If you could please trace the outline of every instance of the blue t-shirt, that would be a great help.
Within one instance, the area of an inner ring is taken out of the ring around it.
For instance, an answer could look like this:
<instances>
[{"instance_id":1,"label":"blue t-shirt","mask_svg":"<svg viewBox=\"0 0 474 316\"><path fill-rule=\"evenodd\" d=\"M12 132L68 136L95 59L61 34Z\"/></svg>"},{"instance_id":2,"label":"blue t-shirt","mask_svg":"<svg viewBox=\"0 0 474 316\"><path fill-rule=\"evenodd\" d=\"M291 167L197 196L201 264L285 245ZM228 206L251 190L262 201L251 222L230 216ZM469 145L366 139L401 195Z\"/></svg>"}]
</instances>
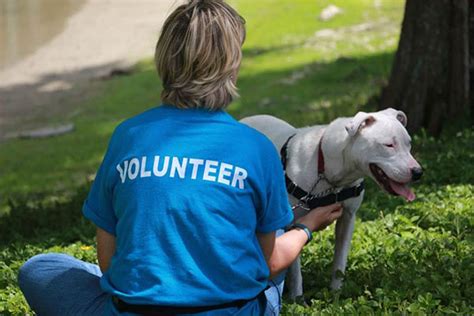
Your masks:
<instances>
[{"instance_id":1,"label":"blue t-shirt","mask_svg":"<svg viewBox=\"0 0 474 316\"><path fill-rule=\"evenodd\" d=\"M269 272L255 232L268 233L288 225L293 219L286 192L282 168L277 151L267 138L255 130L238 122L224 111L209 111L202 109L180 109L165 104L151 109L120 124L114 132L107 151L83 208L83 213L99 227L116 236L116 250L109 268L101 279L102 289L132 304L146 304L176 306L208 306L254 297L267 287Z\"/></svg>"}]
</instances>

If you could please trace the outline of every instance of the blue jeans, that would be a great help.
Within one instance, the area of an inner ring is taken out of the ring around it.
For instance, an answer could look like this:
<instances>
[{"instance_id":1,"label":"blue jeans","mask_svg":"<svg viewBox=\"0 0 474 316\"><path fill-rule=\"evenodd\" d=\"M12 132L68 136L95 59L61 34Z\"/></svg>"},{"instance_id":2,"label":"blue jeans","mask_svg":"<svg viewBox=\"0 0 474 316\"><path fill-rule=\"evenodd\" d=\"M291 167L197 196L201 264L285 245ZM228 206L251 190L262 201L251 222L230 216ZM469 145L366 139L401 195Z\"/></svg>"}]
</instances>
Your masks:
<instances>
[{"instance_id":1,"label":"blue jeans","mask_svg":"<svg viewBox=\"0 0 474 316\"><path fill-rule=\"evenodd\" d=\"M38 255L31 258L20 268L18 279L19 285L30 306L39 316L46 315L87 315L91 316L102 315L132 315L130 314L120 314L113 305L110 294L104 292L101 288L99 282L102 274L98 266L77 259L68 255L52 253ZM270 283L271 287L266 290L267 306L264 315L278 315L281 308L281 295L283 290L284 274ZM227 314L247 315L253 313L249 310L245 311L245 305L241 310L236 309ZM222 311L216 311L216 315L222 315Z\"/></svg>"}]
</instances>

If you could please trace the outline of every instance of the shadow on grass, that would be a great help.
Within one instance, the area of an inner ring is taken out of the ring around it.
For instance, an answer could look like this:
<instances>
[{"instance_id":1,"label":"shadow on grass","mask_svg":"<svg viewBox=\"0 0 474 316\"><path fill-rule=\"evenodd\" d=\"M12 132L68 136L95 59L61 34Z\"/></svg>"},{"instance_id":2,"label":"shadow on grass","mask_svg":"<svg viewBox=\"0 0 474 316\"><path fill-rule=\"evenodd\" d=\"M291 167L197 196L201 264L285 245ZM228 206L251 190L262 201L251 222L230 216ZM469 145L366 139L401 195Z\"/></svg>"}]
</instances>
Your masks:
<instances>
[{"instance_id":1,"label":"shadow on grass","mask_svg":"<svg viewBox=\"0 0 474 316\"><path fill-rule=\"evenodd\" d=\"M81 208L89 189L88 185L79 188L73 195L65 196L38 195L34 196L30 196L26 199L9 199L9 212L0 216L0 247L12 245L39 244L43 245L49 240L55 240L51 245L66 244L77 241L89 241L95 234L95 226L82 216Z\"/></svg>"},{"instance_id":2,"label":"shadow on grass","mask_svg":"<svg viewBox=\"0 0 474 316\"><path fill-rule=\"evenodd\" d=\"M352 116L363 107L367 109L367 104L379 91L388 75L393 56L392 52L354 58L342 57L332 62L313 62L294 68L274 71L270 71L248 74L243 71L239 78L238 84L242 97L235 105L230 107L230 112L238 117L242 117L262 113L272 114L282 118L297 126L320 124L326 124L339 116ZM373 104L369 107L375 108Z\"/></svg>"},{"instance_id":3,"label":"shadow on grass","mask_svg":"<svg viewBox=\"0 0 474 316\"><path fill-rule=\"evenodd\" d=\"M14 137L18 132L40 127L50 124L60 119L67 121L71 113L78 110L79 105L100 88L100 80L110 78L107 76L121 75L120 71L122 66L118 61L94 66L81 68L75 71L59 73L48 73L42 75L33 82L17 83L0 87L0 118L0 141L4 141L10 137Z\"/></svg>"},{"instance_id":4,"label":"shadow on grass","mask_svg":"<svg viewBox=\"0 0 474 316\"><path fill-rule=\"evenodd\" d=\"M122 120L139 113L159 103L159 83L151 61L138 66L131 76L116 78L107 82L102 89L104 94L95 98L82 107L81 114L73 119L77 129L73 133L48 139L16 140L2 145L0 156L0 198L4 201L13 194L29 195L36 192L50 192L72 190L83 182L88 175L95 172L106 149L107 141L116 125ZM276 115L298 126L326 123L339 116L353 115L361 105L378 92L380 84L388 74L387 65L391 64L392 54L387 53L357 58L343 58L327 63L316 62L280 71L257 71L251 65L243 70L238 83L242 97L229 107L229 111L238 118L259 113L267 113ZM275 56L274 52L295 51L291 46L247 49L245 53L253 63L260 58L251 58L252 55ZM44 93L44 97L50 97L54 101L57 95ZM45 76L44 80L49 83L53 78ZM79 69L77 76L83 75ZM72 78L76 74L69 74Z\"/></svg>"}]
</instances>

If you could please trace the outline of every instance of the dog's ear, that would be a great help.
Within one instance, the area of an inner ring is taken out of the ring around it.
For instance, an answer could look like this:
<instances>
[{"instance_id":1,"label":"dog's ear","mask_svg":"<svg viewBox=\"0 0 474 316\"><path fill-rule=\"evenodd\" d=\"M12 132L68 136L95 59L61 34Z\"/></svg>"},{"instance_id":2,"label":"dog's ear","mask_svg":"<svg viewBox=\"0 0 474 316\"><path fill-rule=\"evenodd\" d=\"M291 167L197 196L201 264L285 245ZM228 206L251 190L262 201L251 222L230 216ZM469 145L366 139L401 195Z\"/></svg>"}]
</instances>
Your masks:
<instances>
[{"instance_id":1,"label":"dog's ear","mask_svg":"<svg viewBox=\"0 0 474 316\"><path fill-rule=\"evenodd\" d=\"M405 113L401 111L392 108L388 108L379 112L388 115L394 117L399 121L400 121L402 125L406 127L407 125L407 117Z\"/></svg>"},{"instance_id":2,"label":"dog's ear","mask_svg":"<svg viewBox=\"0 0 474 316\"><path fill-rule=\"evenodd\" d=\"M375 120L375 118L371 115L365 112L358 112L350 122L345 126L346 130L351 137L355 136L359 130L363 128L372 124Z\"/></svg>"}]
</instances>

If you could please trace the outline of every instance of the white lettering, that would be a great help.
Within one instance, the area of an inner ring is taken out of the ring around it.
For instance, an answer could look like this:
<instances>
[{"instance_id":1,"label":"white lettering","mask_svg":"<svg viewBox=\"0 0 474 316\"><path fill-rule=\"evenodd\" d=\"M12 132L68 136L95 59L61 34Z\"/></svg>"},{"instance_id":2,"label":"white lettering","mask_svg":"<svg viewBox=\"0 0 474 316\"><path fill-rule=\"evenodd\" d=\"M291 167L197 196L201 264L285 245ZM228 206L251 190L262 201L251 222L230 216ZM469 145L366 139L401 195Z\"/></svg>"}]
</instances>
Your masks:
<instances>
[{"instance_id":1,"label":"white lettering","mask_svg":"<svg viewBox=\"0 0 474 316\"><path fill-rule=\"evenodd\" d=\"M124 162L124 167L123 170L119 163L116 167L116 168L119 173L121 180L122 184L123 183L125 182L127 170L129 161L127 160L125 161Z\"/></svg>"},{"instance_id":2,"label":"white lettering","mask_svg":"<svg viewBox=\"0 0 474 316\"><path fill-rule=\"evenodd\" d=\"M219 171L218 182L221 183L228 185L230 184L230 180L223 178L226 177L231 176L231 171L233 167L232 165L225 163L221 163L220 169Z\"/></svg>"},{"instance_id":3,"label":"white lettering","mask_svg":"<svg viewBox=\"0 0 474 316\"><path fill-rule=\"evenodd\" d=\"M167 176L171 178L189 179L196 180L202 180L212 182L216 182L236 188L244 189L248 173L246 169L223 162L212 160L208 160L193 158L165 156L154 155L153 160L153 167L151 171L150 157L145 156L133 158L122 162L116 165L116 169L123 184L127 179L132 180L139 178L147 178L152 176L161 177ZM191 165L193 168L186 168Z\"/></svg>"},{"instance_id":4,"label":"white lettering","mask_svg":"<svg viewBox=\"0 0 474 316\"><path fill-rule=\"evenodd\" d=\"M178 172L178 176L181 178L184 178L185 176L186 169L188 158L183 158L181 165L178 157L173 157L172 162L171 170L170 173L170 177L173 178L175 177L176 170Z\"/></svg>"},{"instance_id":5,"label":"white lettering","mask_svg":"<svg viewBox=\"0 0 474 316\"><path fill-rule=\"evenodd\" d=\"M235 187L237 182L239 183L239 187L240 189L244 189L244 181L247 177L247 171L244 169L236 166L235 169L235 171L232 182L232 187Z\"/></svg>"},{"instance_id":6,"label":"white lettering","mask_svg":"<svg viewBox=\"0 0 474 316\"><path fill-rule=\"evenodd\" d=\"M146 164L147 158L145 155L143 158L142 156L141 167L140 176L141 178L150 177L151 175L151 171L146 171Z\"/></svg>"},{"instance_id":7,"label":"white lettering","mask_svg":"<svg viewBox=\"0 0 474 316\"><path fill-rule=\"evenodd\" d=\"M130 160L130 164L128 170L128 176L130 180L134 180L138 175L139 171L139 160L136 158L134 158ZM132 172L132 168L134 169Z\"/></svg>"},{"instance_id":8,"label":"white lettering","mask_svg":"<svg viewBox=\"0 0 474 316\"><path fill-rule=\"evenodd\" d=\"M193 165L192 173L191 178L191 179L195 179L197 178L197 174L199 166L204 164L204 160L200 159L191 158L190 160L189 158L189 163Z\"/></svg>"},{"instance_id":9,"label":"white lettering","mask_svg":"<svg viewBox=\"0 0 474 316\"><path fill-rule=\"evenodd\" d=\"M212 173L216 173L217 171L217 169L215 168L219 163L216 161L211 160L207 160L205 164L205 167L203 176L203 180L216 182L216 177L209 174Z\"/></svg>"},{"instance_id":10,"label":"white lettering","mask_svg":"<svg viewBox=\"0 0 474 316\"><path fill-rule=\"evenodd\" d=\"M154 157L153 174L158 177L163 177L167 172L169 164L169 161L170 157L166 156L164 158L163 166L162 170L159 170L158 168L160 157L161 156L156 156Z\"/></svg>"}]
</instances>

